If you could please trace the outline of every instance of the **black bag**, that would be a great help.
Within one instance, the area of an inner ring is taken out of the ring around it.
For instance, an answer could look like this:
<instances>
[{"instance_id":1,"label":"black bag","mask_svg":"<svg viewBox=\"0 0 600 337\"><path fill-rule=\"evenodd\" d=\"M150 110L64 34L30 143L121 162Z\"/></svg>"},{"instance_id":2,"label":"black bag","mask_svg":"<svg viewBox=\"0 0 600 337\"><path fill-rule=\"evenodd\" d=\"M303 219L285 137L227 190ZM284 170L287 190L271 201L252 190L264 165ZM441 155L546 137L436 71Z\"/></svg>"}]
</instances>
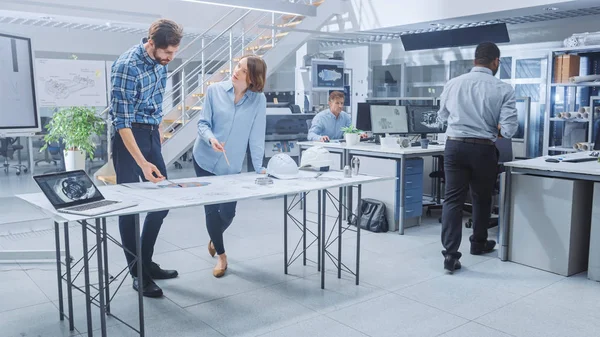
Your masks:
<instances>
[{"instance_id":1,"label":"black bag","mask_svg":"<svg viewBox=\"0 0 600 337\"><path fill-rule=\"evenodd\" d=\"M360 218L354 217L352 223L355 227L357 224L357 220L361 228L372 232L387 232L389 229L386 214L386 207L384 203L378 200L366 198L362 199L361 208L362 210Z\"/></svg>"}]
</instances>

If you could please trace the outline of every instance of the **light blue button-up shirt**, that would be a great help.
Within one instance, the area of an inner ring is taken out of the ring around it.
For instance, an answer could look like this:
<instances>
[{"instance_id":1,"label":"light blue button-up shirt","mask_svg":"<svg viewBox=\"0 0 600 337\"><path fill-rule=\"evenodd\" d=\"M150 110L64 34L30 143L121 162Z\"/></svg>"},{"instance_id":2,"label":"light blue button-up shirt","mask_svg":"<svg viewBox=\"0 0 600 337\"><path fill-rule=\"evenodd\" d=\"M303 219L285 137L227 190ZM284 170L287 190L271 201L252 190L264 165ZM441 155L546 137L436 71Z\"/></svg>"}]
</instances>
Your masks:
<instances>
[{"instance_id":1,"label":"light blue button-up shirt","mask_svg":"<svg viewBox=\"0 0 600 337\"><path fill-rule=\"evenodd\" d=\"M234 89L231 81L224 81L209 86L207 90L204 104L198 124L198 135L193 150L194 159L201 168L216 175L236 174L241 172L246 150L249 144L252 162L257 173L262 171L263 166L266 126L266 96L262 93L256 93L248 90L240 101L235 105ZM214 151L209 142L210 138L215 138L220 142L225 142L224 148L230 165L229 167L223 153Z\"/></svg>"},{"instance_id":2,"label":"light blue button-up shirt","mask_svg":"<svg viewBox=\"0 0 600 337\"><path fill-rule=\"evenodd\" d=\"M497 137L499 124L501 135L505 138L510 138L517 132L518 124L515 94L512 86L494 77L491 69L476 66L468 73L450 80L445 86L441 96L440 109L438 113L438 119L443 122L448 122L446 136L454 137L489 139L495 141Z\"/></svg>"},{"instance_id":3,"label":"light blue button-up shirt","mask_svg":"<svg viewBox=\"0 0 600 337\"><path fill-rule=\"evenodd\" d=\"M344 135L340 128L351 126L352 122L351 115L343 111L339 114L337 118L335 116L329 109L326 109L317 114L312 120L310 129L307 137L309 141L319 141L322 136L327 136L331 139L342 139Z\"/></svg>"}]
</instances>

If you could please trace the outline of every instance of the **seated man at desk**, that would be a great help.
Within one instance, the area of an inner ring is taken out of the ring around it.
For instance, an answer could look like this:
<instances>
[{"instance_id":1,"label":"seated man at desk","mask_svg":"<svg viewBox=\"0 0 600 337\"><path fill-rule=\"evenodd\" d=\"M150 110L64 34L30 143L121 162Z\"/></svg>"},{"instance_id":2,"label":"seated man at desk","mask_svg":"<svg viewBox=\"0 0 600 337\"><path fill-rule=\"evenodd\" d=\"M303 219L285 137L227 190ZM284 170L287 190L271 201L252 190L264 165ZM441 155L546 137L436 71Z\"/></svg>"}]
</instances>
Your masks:
<instances>
[{"instance_id":1,"label":"seated man at desk","mask_svg":"<svg viewBox=\"0 0 600 337\"><path fill-rule=\"evenodd\" d=\"M327 142L336 139L342 139L344 135L342 128L349 127L352 123L351 115L343 111L345 95L342 92L334 91L330 94L328 103L329 108L317 114L312 120L312 124L307 137L309 141L316 141ZM361 134L361 138L367 138L366 134Z\"/></svg>"}]
</instances>

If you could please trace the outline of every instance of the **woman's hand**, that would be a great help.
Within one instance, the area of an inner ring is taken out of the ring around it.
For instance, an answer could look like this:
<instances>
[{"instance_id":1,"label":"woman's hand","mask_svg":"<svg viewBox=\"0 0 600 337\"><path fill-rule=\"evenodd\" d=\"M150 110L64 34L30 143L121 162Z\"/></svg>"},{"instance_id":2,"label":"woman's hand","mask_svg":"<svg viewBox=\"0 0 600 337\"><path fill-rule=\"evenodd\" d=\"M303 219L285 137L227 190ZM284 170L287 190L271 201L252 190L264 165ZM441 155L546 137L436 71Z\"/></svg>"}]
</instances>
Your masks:
<instances>
[{"instance_id":1,"label":"woman's hand","mask_svg":"<svg viewBox=\"0 0 600 337\"><path fill-rule=\"evenodd\" d=\"M209 141L212 147L215 152L223 152L225 151L224 146L225 143L221 143L215 138L211 138Z\"/></svg>"}]
</instances>

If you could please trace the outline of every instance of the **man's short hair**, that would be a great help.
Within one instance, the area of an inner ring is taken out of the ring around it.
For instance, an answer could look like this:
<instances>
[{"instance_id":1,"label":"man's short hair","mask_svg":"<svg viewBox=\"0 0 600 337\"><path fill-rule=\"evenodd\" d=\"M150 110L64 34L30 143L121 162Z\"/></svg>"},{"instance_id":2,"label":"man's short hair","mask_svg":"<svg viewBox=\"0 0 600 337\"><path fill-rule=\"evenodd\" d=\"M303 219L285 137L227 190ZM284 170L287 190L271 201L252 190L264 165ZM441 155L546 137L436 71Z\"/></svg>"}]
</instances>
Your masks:
<instances>
[{"instance_id":1,"label":"man's short hair","mask_svg":"<svg viewBox=\"0 0 600 337\"><path fill-rule=\"evenodd\" d=\"M495 43L489 42L485 42L478 45L475 52L475 63L481 65L488 65L492 63L495 59L500 58L500 51L498 47Z\"/></svg>"},{"instance_id":2,"label":"man's short hair","mask_svg":"<svg viewBox=\"0 0 600 337\"><path fill-rule=\"evenodd\" d=\"M344 100L345 98L345 94L343 92L337 91L333 91L329 96L329 101L334 101L336 99L340 99Z\"/></svg>"},{"instance_id":3,"label":"man's short hair","mask_svg":"<svg viewBox=\"0 0 600 337\"><path fill-rule=\"evenodd\" d=\"M155 48L161 49L165 49L171 46L179 46L183 36L183 28L173 21L165 19L160 19L154 22L153 22L149 29L148 39L154 41Z\"/></svg>"}]
</instances>

